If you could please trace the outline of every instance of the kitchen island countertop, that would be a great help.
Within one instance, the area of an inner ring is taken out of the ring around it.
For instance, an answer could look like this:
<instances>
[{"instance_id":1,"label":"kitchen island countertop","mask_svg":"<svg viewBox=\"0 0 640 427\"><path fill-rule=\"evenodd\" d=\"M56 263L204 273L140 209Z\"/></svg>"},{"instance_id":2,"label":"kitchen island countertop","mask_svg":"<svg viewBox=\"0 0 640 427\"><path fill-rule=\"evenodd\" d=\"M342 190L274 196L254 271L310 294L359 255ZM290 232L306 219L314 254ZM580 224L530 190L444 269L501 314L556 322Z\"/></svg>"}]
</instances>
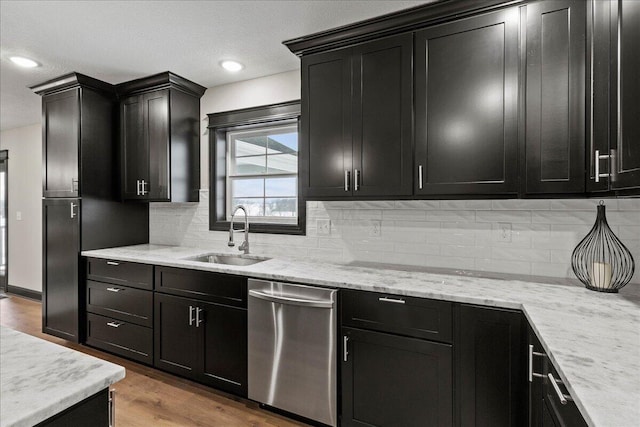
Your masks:
<instances>
[{"instance_id":1,"label":"kitchen island countertop","mask_svg":"<svg viewBox=\"0 0 640 427\"><path fill-rule=\"evenodd\" d=\"M525 280L496 279L393 269L373 268L282 258L276 258L248 266L237 266L205 263L184 259L219 251L188 247L153 245L132 246L81 252L83 256L240 275L257 278L303 283L313 285L363 290L522 310L541 342L545 350L574 399L586 422L591 426L618 427L636 426L640 416L640 286L630 284L618 294L597 293L572 284L537 283Z\"/></svg>"},{"instance_id":2,"label":"kitchen island countertop","mask_svg":"<svg viewBox=\"0 0 640 427\"><path fill-rule=\"evenodd\" d=\"M57 414L106 388L125 377L125 369L120 366L50 342L4 327L0 327L0 427L33 426Z\"/></svg>"}]
</instances>

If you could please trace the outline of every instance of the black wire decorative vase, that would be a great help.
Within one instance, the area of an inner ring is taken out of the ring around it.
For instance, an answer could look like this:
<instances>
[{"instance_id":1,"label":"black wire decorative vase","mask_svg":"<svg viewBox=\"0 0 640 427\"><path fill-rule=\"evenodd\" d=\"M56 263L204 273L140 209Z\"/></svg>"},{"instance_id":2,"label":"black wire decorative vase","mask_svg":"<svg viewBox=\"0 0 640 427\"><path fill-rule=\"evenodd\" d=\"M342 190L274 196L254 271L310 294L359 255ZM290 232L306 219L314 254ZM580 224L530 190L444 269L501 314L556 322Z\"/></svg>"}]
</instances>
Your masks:
<instances>
[{"instance_id":1,"label":"black wire decorative vase","mask_svg":"<svg viewBox=\"0 0 640 427\"><path fill-rule=\"evenodd\" d=\"M632 279L635 269L634 261L631 253L609 227L606 217L604 201L597 206L597 215L595 223L592 229L582 240L573 251L571 259L572 268L576 276L588 289L601 292L616 293Z\"/></svg>"}]
</instances>

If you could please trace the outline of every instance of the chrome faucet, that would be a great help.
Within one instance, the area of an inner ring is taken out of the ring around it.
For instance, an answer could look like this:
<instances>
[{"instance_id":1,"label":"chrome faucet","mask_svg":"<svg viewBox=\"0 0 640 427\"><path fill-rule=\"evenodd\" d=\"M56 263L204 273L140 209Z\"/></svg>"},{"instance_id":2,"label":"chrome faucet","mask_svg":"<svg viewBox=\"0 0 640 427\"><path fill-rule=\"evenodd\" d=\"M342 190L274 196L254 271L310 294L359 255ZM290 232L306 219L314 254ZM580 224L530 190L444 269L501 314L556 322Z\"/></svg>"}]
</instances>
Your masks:
<instances>
[{"instance_id":1,"label":"chrome faucet","mask_svg":"<svg viewBox=\"0 0 640 427\"><path fill-rule=\"evenodd\" d=\"M228 247L234 247L235 245L233 237L234 229L234 217L238 210L242 210L244 213L245 219L244 230L236 230L241 232L244 231L245 235L244 242L237 249L244 252L244 254L249 254L249 226L248 215L245 207L241 205L237 205L232 213L229 232L229 236Z\"/></svg>"}]
</instances>

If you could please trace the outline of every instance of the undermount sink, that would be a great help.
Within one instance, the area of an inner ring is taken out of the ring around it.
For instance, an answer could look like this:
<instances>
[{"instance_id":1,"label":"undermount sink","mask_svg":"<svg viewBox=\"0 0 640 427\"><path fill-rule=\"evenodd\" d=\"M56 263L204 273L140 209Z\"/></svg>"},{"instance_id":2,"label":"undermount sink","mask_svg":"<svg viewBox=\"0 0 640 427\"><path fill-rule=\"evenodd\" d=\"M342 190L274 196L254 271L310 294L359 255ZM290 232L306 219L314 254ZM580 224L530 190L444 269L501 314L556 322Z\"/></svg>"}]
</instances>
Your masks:
<instances>
[{"instance_id":1,"label":"undermount sink","mask_svg":"<svg viewBox=\"0 0 640 427\"><path fill-rule=\"evenodd\" d=\"M237 255L208 254L190 258L186 260L192 261L209 263L230 265L241 266L246 266L251 265L265 261L270 258L258 257L252 257Z\"/></svg>"}]
</instances>

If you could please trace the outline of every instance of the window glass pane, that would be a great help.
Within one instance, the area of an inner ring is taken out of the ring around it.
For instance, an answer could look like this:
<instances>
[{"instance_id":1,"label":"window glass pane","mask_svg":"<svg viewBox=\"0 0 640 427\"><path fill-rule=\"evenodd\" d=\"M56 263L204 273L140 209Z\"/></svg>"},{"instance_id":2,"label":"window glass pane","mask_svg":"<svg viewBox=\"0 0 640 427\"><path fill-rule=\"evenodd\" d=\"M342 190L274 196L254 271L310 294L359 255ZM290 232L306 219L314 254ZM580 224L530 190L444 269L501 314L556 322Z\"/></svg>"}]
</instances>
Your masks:
<instances>
[{"instance_id":1,"label":"window glass pane","mask_svg":"<svg viewBox=\"0 0 640 427\"><path fill-rule=\"evenodd\" d=\"M265 196L270 197L282 197L280 196L297 197L297 178L269 178L265 180Z\"/></svg>"},{"instance_id":2,"label":"window glass pane","mask_svg":"<svg viewBox=\"0 0 640 427\"><path fill-rule=\"evenodd\" d=\"M298 148L298 135L296 130L295 132L285 133L274 133L269 135L268 146L268 154L287 153L296 153L297 156Z\"/></svg>"},{"instance_id":3,"label":"window glass pane","mask_svg":"<svg viewBox=\"0 0 640 427\"><path fill-rule=\"evenodd\" d=\"M269 216L288 217L293 217L297 216L297 198L267 198L265 201L265 215Z\"/></svg>"},{"instance_id":4,"label":"window glass pane","mask_svg":"<svg viewBox=\"0 0 640 427\"><path fill-rule=\"evenodd\" d=\"M231 195L233 198L246 197L264 197L264 179L233 179L232 182Z\"/></svg>"},{"instance_id":5,"label":"window glass pane","mask_svg":"<svg viewBox=\"0 0 640 427\"><path fill-rule=\"evenodd\" d=\"M262 155L266 154L267 140L266 136L244 136L240 135L232 135L232 141L235 145L235 156L237 157L241 156Z\"/></svg>"},{"instance_id":6,"label":"window glass pane","mask_svg":"<svg viewBox=\"0 0 640 427\"><path fill-rule=\"evenodd\" d=\"M245 207L249 216L264 216L264 198L232 198L232 205L231 209L234 209L236 206L241 205ZM240 214L241 216L237 218L242 218L242 214Z\"/></svg>"},{"instance_id":7,"label":"window glass pane","mask_svg":"<svg viewBox=\"0 0 640 427\"><path fill-rule=\"evenodd\" d=\"M266 174L266 156L250 156L248 157L242 157L231 159L231 175L247 175Z\"/></svg>"},{"instance_id":8,"label":"window glass pane","mask_svg":"<svg viewBox=\"0 0 640 427\"><path fill-rule=\"evenodd\" d=\"M293 154L286 154L270 155L267 157L268 169L268 173L272 174L275 173L298 173L298 164L297 153Z\"/></svg>"}]
</instances>

